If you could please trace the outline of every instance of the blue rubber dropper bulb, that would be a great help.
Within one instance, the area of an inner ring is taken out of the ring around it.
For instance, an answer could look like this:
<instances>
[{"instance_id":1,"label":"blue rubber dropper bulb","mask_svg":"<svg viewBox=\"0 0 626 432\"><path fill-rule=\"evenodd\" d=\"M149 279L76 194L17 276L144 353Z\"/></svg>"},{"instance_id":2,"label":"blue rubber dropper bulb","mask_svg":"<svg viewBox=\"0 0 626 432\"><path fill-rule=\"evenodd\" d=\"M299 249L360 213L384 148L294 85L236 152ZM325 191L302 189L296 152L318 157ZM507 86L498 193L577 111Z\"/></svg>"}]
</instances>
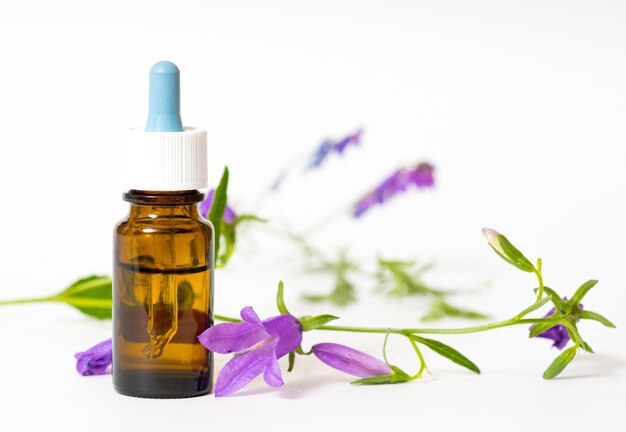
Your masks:
<instances>
[{"instance_id":1,"label":"blue rubber dropper bulb","mask_svg":"<svg viewBox=\"0 0 626 432\"><path fill-rule=\"evenodd\" d=\"M162 61L157 63L151 68L150 73L149 108L149 113L145 131L154 132L180 132L184 131L180 114L180 72L178 68L174 63L167 61Z\"/></svg>"}]
</instances>

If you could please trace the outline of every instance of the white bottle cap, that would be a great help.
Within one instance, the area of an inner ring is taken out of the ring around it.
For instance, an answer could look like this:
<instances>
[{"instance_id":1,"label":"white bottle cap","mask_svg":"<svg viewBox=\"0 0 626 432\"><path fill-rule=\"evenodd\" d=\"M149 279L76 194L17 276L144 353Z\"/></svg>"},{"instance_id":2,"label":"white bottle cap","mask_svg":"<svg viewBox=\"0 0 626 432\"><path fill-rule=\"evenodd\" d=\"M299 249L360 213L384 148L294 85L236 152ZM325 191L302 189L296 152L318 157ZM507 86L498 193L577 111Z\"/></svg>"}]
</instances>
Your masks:
<instances>
[{"instance_id":1,"label":"white bottle cap","mask_svg":"<svg viewBox=\"0 0 626 432\"><path fill-rule=\"evenodd\" d=\"M183 132L148 132L141 128L131 129L127 146L130 173L128 171L130 189L149 191L176 191L202 189L207 187L207 134L206 130L189 127L185 127Z\"/></svg>"},{"instance_id":2,"label":"white bottle cap","mask_svg":"<svg viewBox=\"0 0 626 432\"><path fill-rule=\"evenodd\" d=\"M167 61L155 63L150 72L150 86L149 113L146 127L131 129L126 148L127 152L129 185L130 189L149 191L180 191L207 188L207 134L205 130L189 127L183 127L180 112L180 71L176 65Z\"/></svg>"}]
</instances>

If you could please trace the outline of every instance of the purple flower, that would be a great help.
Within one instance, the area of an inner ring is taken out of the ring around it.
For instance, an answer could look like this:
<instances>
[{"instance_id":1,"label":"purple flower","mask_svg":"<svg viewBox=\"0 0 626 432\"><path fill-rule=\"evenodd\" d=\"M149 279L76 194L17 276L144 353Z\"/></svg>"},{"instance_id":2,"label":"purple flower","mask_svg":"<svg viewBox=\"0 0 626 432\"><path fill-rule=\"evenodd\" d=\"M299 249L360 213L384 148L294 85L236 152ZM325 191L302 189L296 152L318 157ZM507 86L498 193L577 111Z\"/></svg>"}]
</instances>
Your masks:
<instances>
[{"instance_id":1,"label":"purple flower","mask_svg":"<svg viewBox=\"0 0 626 432\"><path fill-rule=\"evenodd\" d=\"M552 340L554 342L552 346L558 348L556 349L562 350L566 346L570 339L570 337L565 326L561 324L559 324L537 335L536 337L544 338Z\"/></svg>"},{"instance_id":2,"label":"purple flower","mask_svg":"<svg viewBox=\"0 0 626 432\"><path fill-rule=\"evenodd\" d=\"M77 361L76 368L79 373L84 376L91 375L101 375L111 373L110 367L112 363L112 339L108 339L82 352L76 353L75 357Z\"/></svg>"},{"instance_id":3,"label":"purple flower","mask_svg":"<svg viewBox=\"0 0 626 432\"><path fill-rule=\"evenodd\" d=\"M371 192L357 202L353 209L353 216L358 218L373 206L378 204L382 204L390 198L406 190L409 186L413 185L419 188L431 188L434 184L434 167L428 163L421 163L413 168L405 168L397 170L380 184Z\"/></svg>"},{"instance_id":4,"label":"purple flower","mask_svg":"<svg viewBox=\"0 0 626 432\"><path fill-rule=\"evenodd\" d=\"M558 324L541 333L536 336L537 337L549 339L554 342L552 346L558 348L556 349L562 350L566 346L570 339L569 333L567 331L566 327L562 324ZM552 308L544 317L545 318L549 317L554 315L556 309ZM583 308L583 304L579 304L579 308ZM567 297L564 297L563 300L567 302ZM534 325L529 328L533 329Z\"/></svg>"},{"instance_id":5,"label":"purple flower","mask_svg":"<svg viewBox=\"0 0 626 432\"><path fill-rule=\"evenodd\" d=\"M338 141L328 140L323 141L312 156L310 162L308 163L307 170L320 167L329 154L334 152L337 153L342 154L348 146L353 145L355 146L360 144L362 130L359 130L354 133L349 135Z\"/></svg>"},{"instance_id":6,"label":"purple flower","mask_svg":"<svg viewBox=\"0 0 626 432\"><path fill-rule=\"evenodd\" d=\"M362 352L349 347L333 343L319 343L312 347L313 354L322 362L336 369L349 374L364 378L391 374L392 370L386 363L374 357Z\"/></svg>"},{"instance_id":7,"label":"purple flower","mask_svg":"<svg viewBox=\"0 0 626 432\"><path fill-rule=\"evenodd\" d=\"M224 323L213 326L201 334L198 338L203 346L212 351L223 354L234 354L233 358L223 367L217 378L215 386L215 395L218 397L230 395L240 389L262 373L266 383L273 387L279 387L283 385L278 359L291 352L299 346L302 340L302 327L298 319L291 315L286 314L277 316L261 321L252 307L246 307L241 310L242 323Z\"/></svg>"},{"instance_id":8,"label":"purple flower","mask_svg":"<svg viewBox=\"0 0 626 432\"><path fill-rule=\"evenodd\" d=\"M200 203L199 208L200 213L203 217L207 218L210 210L214 201L215 189L211 189L207 194L206 198ZM232 223L236 218L236 214L231 207L227 205L224 210L223 219L226 223Z\"/></svg>"},{"instance_id":9,"label":"purple flower","mask_svg":"<svg viewBox=\"0 0 626 432\"><path fill-rule=\"evenodd\" d=\"M279 189L285 179L287 175L287 172L283 172L275 179L270 188L271 191L275 191Z\"/></svg>"}]
</instances>

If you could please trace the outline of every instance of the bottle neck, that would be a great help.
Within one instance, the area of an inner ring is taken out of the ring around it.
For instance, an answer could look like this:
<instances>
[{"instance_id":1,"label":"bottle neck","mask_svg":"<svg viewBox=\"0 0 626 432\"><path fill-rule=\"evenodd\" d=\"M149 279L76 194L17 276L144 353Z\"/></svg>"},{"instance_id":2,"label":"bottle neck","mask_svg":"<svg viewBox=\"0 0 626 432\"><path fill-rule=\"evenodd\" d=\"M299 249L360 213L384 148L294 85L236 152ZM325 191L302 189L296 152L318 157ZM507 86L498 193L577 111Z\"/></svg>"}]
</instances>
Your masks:
<instances>
[{"instance_id":1,"label":"bottle neck","mask_svg":"<svg viewBox=\"0 0 626 432\"><path fill-rule=\"evenodd\" d=\"M200 202L204 199L204 194L197 190L181 191L169 191L165 192L157 191L151 191L131 190L123 194L123 199L128 202L138 205L159 206L167 207L172 206L183 206L196 204Z\"/></svg>"},{"instance_id":2,"label":"bottle neck","mask_svg":"<svg viewBox=\"0 0 626 432\"><path fill-rule=\"evenodd\" d=\"M138 217L147 216L158 213L172 216L176 215L183 216L194 217L198 215L198 208L197 204L204 199L204 194L197 190L181 191L170 191L166 192L156 191L131 190L123 194L123 199L131 204L131 215Z\"/></svg>"}]
</instances>

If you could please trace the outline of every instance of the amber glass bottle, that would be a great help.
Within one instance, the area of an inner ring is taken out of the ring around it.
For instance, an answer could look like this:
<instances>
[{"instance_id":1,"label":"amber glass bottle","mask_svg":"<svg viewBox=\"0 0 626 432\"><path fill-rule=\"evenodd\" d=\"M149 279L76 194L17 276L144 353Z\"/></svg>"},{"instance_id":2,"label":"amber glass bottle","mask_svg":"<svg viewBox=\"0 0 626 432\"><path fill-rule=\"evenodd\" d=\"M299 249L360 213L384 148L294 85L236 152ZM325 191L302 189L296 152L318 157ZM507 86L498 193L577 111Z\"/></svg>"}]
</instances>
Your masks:
<instances>
[{"instance_id":1,"label":"amber glass bottle","mask_svg":"<svg viewBox=\"0 0 626 432\"><path fill-rule=\"evenodd\" d=\"M190 397L210 393L212 385L212 356L196 338L212 324L214 232L211 224L200 216L197 205L204 197L198 190L207 187L207 135L205 130L183 126L180 114L180 71L176 65L166 60L155 64L150 71L149 113L146 128L130 130L122 160L128 163L120 173L126 175L130 191L124 194L124 199L131 204L128 217L116 226L114 242L113 311L113 385L118 392L130 396L162 398Z\"/></svg>"},{"instance_id":2,"label":"amber glass bottle","mask_svg":"<svg viewBox=\"0 0 626 432\"><path fill-rule=\"evenodd\" d=\"M123 196L131 204L128 218L118 224L115 230L114 287L114 344L113 377L115 389L122 394L133 396L163 398L189 397L210 393L212 384L212 354L198 342L197 336L212 324L213 226L198 214L197 204L204 197L199 191L165 192L151 192L132 190Z\"/></svg>"}]
</instances>

